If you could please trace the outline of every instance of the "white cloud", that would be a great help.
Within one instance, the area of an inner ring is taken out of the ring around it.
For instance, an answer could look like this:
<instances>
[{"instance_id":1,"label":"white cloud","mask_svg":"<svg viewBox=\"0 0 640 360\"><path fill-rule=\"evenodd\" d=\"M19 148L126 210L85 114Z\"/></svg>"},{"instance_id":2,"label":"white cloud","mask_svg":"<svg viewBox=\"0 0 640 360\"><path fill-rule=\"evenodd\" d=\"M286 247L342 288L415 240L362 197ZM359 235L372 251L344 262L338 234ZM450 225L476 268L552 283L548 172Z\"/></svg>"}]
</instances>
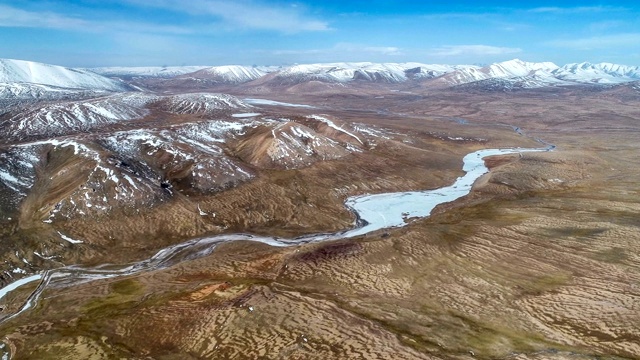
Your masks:
<instances>
[{"instance_id":1,"label":"white cloud","mask_svg":"<svg viewBox=\"0 0 640 360\"><path fill-rule=\"evenodd\" d=\"M527 10L534 13L562 14L588 13L597 13L617 11L622 11L627 10L620 7L604 6L582 6L580 7L540 7Z\"/></svg>"},{"instance_id":2,"label":"white cloud","mask_svg":"<svg viewBox=\"0 0 640 360\"><path fill-rule=\"evenodd\" d=\"M234 1L224 0L191 0L187 2L180 0L123 0L127 3L143 7L150 7L161 8L200 17L209 16L222 20L225 25L235 28L266 30L271 30L289 33L308 31L323 31L330 30L328 23L305 15L303 7L298 5L286 6L281 6L250 0L238 0Z\"/></svg>"},{"instance_id":3,"label":"white cloud","mask_svg":"<svg viewBox=\"0 0 640 360\"><path fill-rule=\"evenodd\" d=\"M124 32L178 34L185 34L190 33L193 31L183 27L167 25L160 25L142 22L113 21L109 20L89 20L76 17L72 17L52 12L42 12L30 11L0 4L0 27L18 27L60 29L77 31L100 32L106 32L111 33Z\"/></svg>"},{"instance_id":4,"label":"white cloud","mask_svg":"<svg viewBox=\"0 0 640 360\"><path fill-rule=\"evenodd\" d=\"M401 48L390 46L369 46L357 44L349 43L339 43L329 50L336 52L366 53L371 54L385 55L390 56L394 56L403 55Z\"/></svg>"},{"instance_id":5,"label":"white cloud","mask_svg":"<svg viewBox=\"0 0 640 360\"><path fill-rule=\"evenodd\" d=\"M614 48L627 47L634 49L638 49L640 42L640 33L625 33L621 34L617 34L575 39L560 39L547 42L546 45L557 47L567 48L575 50L588 50Z\"/></svg>"},{"instance_id":6,"label":"white cloud","mask_svg":"<svg viewBox=\"0 0 640 360\"><path fill-rule=\"evenodd\" d=\"M500 47L485 45L450 45L432 49L428 53L433 56L448 56L471 55L476 56L499 55L513 54L522 52L522 49L518 48Z\"/></svg>"},{"instance_id":7,"label":"white cloud","mask_svg":"<svg viewBox=\"0 0 640 360\"><path fill-rule=\"evenodd\" d=\"M188 2L175 0L119 0L122 2L144 8L159 8L187 15L197 20L189 25L177 26L169 24L156 24L137 19L127 20L107 18L91 12L84 13L85 17L69 16L63 13L24 10L17 7L0 4L0 27L18 27L62 29L80 31L104 32L121 31L145 33L183 34L194 33L208 33L222 28L241 29L270 30L287 33L293 33L307 31L323 31L330 30L328 23L305 15L303 6L279 6L259 3L253 0L222 1L218 0L192 0Z\"/></svg>"},{"instance_id":8,"label":"white cloud","mask_svg":"<svg viewBox=\"0 0 640 360\"><path fill-rule=\"evenodd\" d=\"M404 54L399 48L395 47L365 47L362 51L368 52L379 53L384 55L397 56L404 55Z\"/></svg>"},{"instance_id":9,"label":"white cloud","mask_svg":"<svg viewBox=\"0 0 640 360\"><path fill-rule=\"evenodd\" d=\"M67 29L78 29L86 27L88 23L81 19L66 16L50 12L34 12L20 9L13 7L0 4L0 27L31 27L44 28Z\"/></svg>"},{"instance_id":10,"label":"white cloud","mask_svg":"<svg viewBox=\"0 0 640 360\"><path fill-rule=\"evenodd\" d=\"M437 13L421 15L420 17L423 19L432 21L433 20L458 20L490 22L500 18L498 14L487 12L478 13L474 12L447 12L443 13Z\"/></svg>"}]
</instances>

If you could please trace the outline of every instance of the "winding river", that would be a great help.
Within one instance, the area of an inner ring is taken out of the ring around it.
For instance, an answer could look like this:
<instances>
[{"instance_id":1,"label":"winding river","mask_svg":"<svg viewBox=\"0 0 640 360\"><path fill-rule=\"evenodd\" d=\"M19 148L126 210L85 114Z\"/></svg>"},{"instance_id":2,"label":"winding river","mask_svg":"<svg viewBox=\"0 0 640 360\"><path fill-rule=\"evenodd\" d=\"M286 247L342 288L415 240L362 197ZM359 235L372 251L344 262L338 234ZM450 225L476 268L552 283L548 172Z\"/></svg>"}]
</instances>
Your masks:
<instances>
[{"instance_id":1,"label":"winding river","mask_svg":"<svg viewBox=\"0 0 640 360\"><path fill-rule=\"evenodd\" d=\"M90 268L77 266L69 266L45 271L13 282L0 290L0 301L10 292L33 282L39 282L23 306L16 312L0 319L0 324L14 318L32 307L36 304L44 290L50 287L64 287L101 279L128 276L169 267L178 263L207 256L221 243L240 240L261 242L272 246L283 247L360 236L377 230L405 226L409 218L427 217L437 205L450 202L469 194L475 181L490 170L485 166L483 158L490 156L527 152L552 151L553 145L546 148L528 149L516 148L480 150L466 155L463 160L463 170L465 174L457 179L452 185L432 190L389 193L355 196L347 199L346 206L356 213L359 219L354 229L335 233L312 234L292 239L285 239L274 237L256 236L248 234L229 234L194 239L162 249L150 258L130 264L120 266L109 264Z\"/></svg>"}]
</instances>

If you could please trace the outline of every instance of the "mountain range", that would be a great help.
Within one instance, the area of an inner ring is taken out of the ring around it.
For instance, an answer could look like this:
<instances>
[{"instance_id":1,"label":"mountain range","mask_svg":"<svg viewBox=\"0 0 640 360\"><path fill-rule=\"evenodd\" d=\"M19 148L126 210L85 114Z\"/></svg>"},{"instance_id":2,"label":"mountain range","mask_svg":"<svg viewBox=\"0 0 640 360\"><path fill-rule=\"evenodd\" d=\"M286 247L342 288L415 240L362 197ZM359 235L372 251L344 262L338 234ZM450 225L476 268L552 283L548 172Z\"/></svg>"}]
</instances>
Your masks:
<instances>
[{"instance_id":1,"label":"mountain range","mask_svg":"<svg viewBox=\"0 0 640 360\"><path fill-rule=\"evenodd\" d=\"M640 80L640 67L605 63L576 63L559 66L550 62L527 62L517 59L482 66L472 65L447 65L412 63L373 63L369 62L309 64L280 67L266 67L231 65L208 67L196 66L174 67L121 67L86 69L76 69L20 60L0 59L0 99L58 98L84 91L103 92L121 92L136 89L164 90L178 88L208 89L223 86L242 86L250 92L258 92L267 87L293 87L310 84L353 86L371 83L397 85L407 84L438 88L446 87L490 85L489 88L503 89L582 85L610 85L631 82Z\"/></svg>"},{"instance_id":2,"label":"mountain range","mask_svg":"<svg viewBox=\"0 0 640 360\"><path fill-rule=\"evenodd\" d=\"M374 82L399 83L413 80L441 78L451 85L457 85L494 78L504 78L509 79L529 77L547 80L551 84L593 83L600 84L612 84L640 80L640 67L627 66L608 63L593 64L588 62L567 64L561 67L551 62L527 62L515 59L485 66L469 65L450 65L411 63L369 63L371 62L307 64L284 67L250 67L237 65L206 67L191 71L194 67L156 69L150 68L107 68L89 69L106 76L130 76L134 74L143 77L178 77L184 79L211 79L221 83L244 83L263 78L269 80L284 83L300 83L310 81L317 81L333 83L347 83L360 80ZM167 76L170 72L173 76Z\"/></svg>"}]
</instances>

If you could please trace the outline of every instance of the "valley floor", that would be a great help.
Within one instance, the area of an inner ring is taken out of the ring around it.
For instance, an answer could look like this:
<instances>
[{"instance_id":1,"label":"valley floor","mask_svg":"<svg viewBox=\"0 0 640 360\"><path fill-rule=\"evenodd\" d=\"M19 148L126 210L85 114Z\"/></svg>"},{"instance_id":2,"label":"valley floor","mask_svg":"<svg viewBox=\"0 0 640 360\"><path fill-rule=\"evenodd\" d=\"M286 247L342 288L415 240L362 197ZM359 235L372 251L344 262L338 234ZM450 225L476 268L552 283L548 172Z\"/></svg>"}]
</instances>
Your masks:
<instances>
[{"instance_id":1,"label":"valley floor","mask_svg":"<svg viewBox=\"0 0 640 360\"><path fill-rule=\"evenodd\" d=\"M463 154L482 148L536 145L535 137L558 146L555 151L496 156L486 162L493 172L478 179L470 196L438 207L429 218L417 220L404 227L347 239L282 248L246 241L224 243L209 255L152 272L48 289L36 307L1 325L2 340L15 359L106 359L111 358L156 359L474 359L640 359L640 182L640 143L640 99L569 93L562 98L544 93L477 94L449 92L383 99L293 97L276 100L324 107L324 113L349 123L361 123L404 135L365 152L292 170L270 169L238 187L194 200L185 198L141 215L126 214L116 220L102 219L96 223L71 220L59 226L104 241L84 248L91 256L75 255L87 264L141 259L164 244L207 233L223 219L227 230L286 236L349 228L355 219L341 205L346 196L364 193L434 188L449 184L459 175ZM182 222L171 225L197 230L182 233L168 229L142 245L126 233L142 220L151 226L172 218ZM123 246L108 254L107 230L120 225ZM216 219L189 218L181 211L197 203L204 213L218 212ZM5 306L16 308L33 291L33 285L12 293Z\"/></svg>"}]
</instances>

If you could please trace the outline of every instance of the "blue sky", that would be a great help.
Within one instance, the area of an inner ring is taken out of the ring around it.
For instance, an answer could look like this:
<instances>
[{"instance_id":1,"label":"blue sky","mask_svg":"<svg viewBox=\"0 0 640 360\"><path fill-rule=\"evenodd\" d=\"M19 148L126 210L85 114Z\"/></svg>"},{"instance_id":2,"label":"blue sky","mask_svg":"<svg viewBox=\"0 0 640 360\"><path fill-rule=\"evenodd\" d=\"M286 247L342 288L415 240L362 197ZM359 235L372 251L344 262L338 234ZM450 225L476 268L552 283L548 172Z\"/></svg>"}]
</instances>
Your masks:
<instances>
[{"instance_id":1,"label":"blue sky","mask_svg":"<svg viewBox=\"0 0 640 360\"><path fill-rule=\"evenodd\" d=\"M597 3L559 1L520 5L513 1L493 2L461 1L435 2L430 1L350 0L335 1L197 0L90 0L64 1L0 0L0 57L30 60L75 67L112 66L218 65L227 64L260 65L283 65L299 63L351 61L444 63L449 64L483 64L517 58L528 61L551 61L560 65L572 62L611 62L629 65L640 65L640 5L633 1Z\"/></svg>"}]
</instances>

